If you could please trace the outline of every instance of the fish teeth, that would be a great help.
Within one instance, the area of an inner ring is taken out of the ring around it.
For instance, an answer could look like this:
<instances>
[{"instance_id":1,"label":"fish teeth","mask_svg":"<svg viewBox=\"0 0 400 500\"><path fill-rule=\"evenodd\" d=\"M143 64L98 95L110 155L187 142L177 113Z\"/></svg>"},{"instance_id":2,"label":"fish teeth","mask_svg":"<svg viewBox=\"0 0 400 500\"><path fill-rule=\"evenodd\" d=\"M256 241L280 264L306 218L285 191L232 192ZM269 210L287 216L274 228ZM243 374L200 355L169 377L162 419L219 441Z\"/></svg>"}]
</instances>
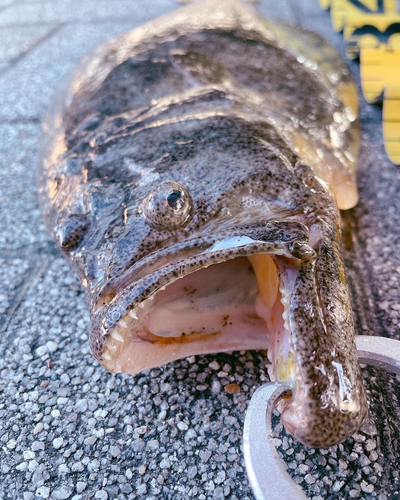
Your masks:
<instances>
[{"instance_id":1,"label":"fish teeth","mask_svg":"<svg viewBox=\"0 0 400 500\"><path fill-rule=\"evenodd\" d=\"M137 314L136 314L135 310L131 310L130 309L129 314L132 318L137 320L138 318Z\"/></svg>"},{"instance_id":2,"label":"fish teeth","mask_svg":"<svg viewBox=\"0 0 400 500\"><path fill-rule=\"evenodd\" d=\"M275 263L269 255L265 254L256 254L248 256L256 277L260 294L264 303L267 308L271 309L275 302L278 294L279 286L279 280Z\"/></svg>"},{"instance_id":3,"label":"fish teeth","mask_svg":"<svg viewBox=\"0 0 400 500\"><path fill-rule=\"evenodd\" d=\"M108 352L104 352L103 357L105 360L111 360L111 357L109 353Z\"/></svg>"},{"instance_id":4,"label":"fish teeth","mask_svg":"<svg viewBox=\"0 0 400 500\"><path fill-rule=\"evenodd\" d=\"M124 338L118 331L114 330L111 332L111 336L116 340L120 342L124 342L125 339Z\"/></svg>"},{"instance_id":5,"label":"fish teeth","mask_svg":"<svg viewBox=\"0 0 400 500\"><path fill-rule=\"evenodd\" d=\"M117 349L117 346L113 343L110 342L108 345L108 348L114 351L118 350Z\"/></svg>"},{"instance_id":6,"label":"fish teeth","mask_svg":"<svg viewBox=\"0 0 400 500\"><path fill-rule=\"evenodd\" d=\"M122 319L120 319L117 324L120 326L124 327L122 328L127 328L127 326L126 322Z\"/></svg>"}]
</instances>

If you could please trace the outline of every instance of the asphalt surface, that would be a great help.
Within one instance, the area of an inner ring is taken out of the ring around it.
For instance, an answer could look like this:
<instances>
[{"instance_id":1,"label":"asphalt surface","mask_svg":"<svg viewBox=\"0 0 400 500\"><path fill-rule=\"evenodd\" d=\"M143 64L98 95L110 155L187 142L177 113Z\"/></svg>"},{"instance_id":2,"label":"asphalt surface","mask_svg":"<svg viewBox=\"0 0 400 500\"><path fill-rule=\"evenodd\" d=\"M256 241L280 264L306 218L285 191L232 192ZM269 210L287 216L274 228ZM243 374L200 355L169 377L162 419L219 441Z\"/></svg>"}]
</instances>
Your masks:
<instances>
[{"instance_id":1,"label":"asphalt surface","mask_svg":"<svg viewBox=\"0 0 400 500\"><path fill-rule=\"evenodd\" d=\"M35 498L78 499L253 499L244 468L241 440L246 407L254 390L268 379L265 355L253 352L191 357L135 376L109 374L90 356L88 344L89 319L79 282L48 236L41 220L35 193L35 165L42 118L58 83L89 50L114 35L177 8L173 0L121 0L114 2L103 0L0 0L0 374L0 498L30 500ZM360 205L344 215L344 237L345 257L358 333L400 338L400 171L385 156L381 134L381 110L361 102L363 138L359 172ZM342 445L325 450L304 448L287 434L275 416L276 444L292 476L313 500L352 498L379 499L400 498L399 473L400 443L400 392L397 378L370 368L363 369L370 402L370 416L360 431ZM316 0L268 1L261 3L260 12L270 17L277 16L323 34L343 53L343 40L331 27L329 14L320 9ZM241 392L231 395L224 387L235 382ZM358 64L352 63L352 70L358 79Z\"/></svg>"}]
</instances>

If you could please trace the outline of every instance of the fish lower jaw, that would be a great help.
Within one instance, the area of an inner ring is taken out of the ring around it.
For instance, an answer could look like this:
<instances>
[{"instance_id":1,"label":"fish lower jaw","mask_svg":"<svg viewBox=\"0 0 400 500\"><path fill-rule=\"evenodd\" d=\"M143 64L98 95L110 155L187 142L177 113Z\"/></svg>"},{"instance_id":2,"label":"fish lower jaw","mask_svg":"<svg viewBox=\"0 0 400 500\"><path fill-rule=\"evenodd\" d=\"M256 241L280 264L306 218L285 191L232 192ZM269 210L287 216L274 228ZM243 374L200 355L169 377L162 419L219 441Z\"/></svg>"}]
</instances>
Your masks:
<instances>
[{"instance_id":1,"label":"fish lower jaw","mask_svg":"<svg viewBox=\"0 0 400 500\"><path fill-rule=\"evenodd\" d=\"M105 368L112 372L138 373L146 369L156 367L181 358L196 355L243 350L269 350L269 356L274 366L270 370L272 377L292 386L294 378L294 357L290 347L290 333L284 328L288 323L283 317L285 312L277 270L272 257L268 254L259 254L249 257L241 257L207 267L181 278L130 310L109 330L101 360Z\"/></svg>"},{"instance_id":2,"label":"fish lower jaw","mask_svg":"<svg viewBox=\"0 0 400 500\"><path fill-rule=\"evenodd\" d=\"M291 295L292 285L299 273L295 264L264 253L251 258L241 257L207 267L178 279L129 311L109 331L101 362L110 371L115 373L124 372L135 374L188 356L253 349L258 350L268 350L268 357L271 363L268 370L272 380L280 382L292 388L292 395L281 404L281 417L283 425L297 439L307 446L329 447L342 441L358 428L365 416L355 404L344 407L340 399L324 408L320 400L310 397L312 390L312 380L303 379L301 369L293 347L290 320Z\"/></svg>"},{"instance_id":3,"label":"fish lower jaw","mask_svg":"<svg viewBox=\"0 0 400 500\"><path fill-rule=\"evenodd\" d=\"M359 429L366 417L367 413L367 407L363 408L355 402L343 409L340 404L338 407L321 408L311 404L306 392L301 389L294 400L290 398L283 402L279 409L281 413L281 422L290 434L303 444L310 447L327 448L337 445L344 441Z\"/></svg>"}]
</instances>

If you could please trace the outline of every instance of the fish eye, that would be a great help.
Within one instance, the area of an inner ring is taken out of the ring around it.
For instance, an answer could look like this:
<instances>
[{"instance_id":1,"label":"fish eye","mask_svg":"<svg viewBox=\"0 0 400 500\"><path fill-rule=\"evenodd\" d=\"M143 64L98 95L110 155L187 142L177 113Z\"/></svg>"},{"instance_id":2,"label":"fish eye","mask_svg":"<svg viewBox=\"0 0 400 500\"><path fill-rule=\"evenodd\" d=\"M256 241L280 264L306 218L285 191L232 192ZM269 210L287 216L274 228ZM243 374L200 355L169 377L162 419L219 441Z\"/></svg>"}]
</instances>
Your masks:
<instances>
[{"instance_id":1,"label":"fish eye","mask_svg":"<svg viewBox=\"0 0 400 500\"><path fill-rule=\"evenodd\" d=\"M183 208L185 204L186 200L185 194L182 190L174 189L167 197L167 202L171 209L175 210L179 210Z\"/></svg>"},{"instance_id":2,"label":"fish eye","mask_svg":"<svg viewBox=\"0 0 400 500\"><path fill-rule=\"evenodd\" d=\"M145 217L147 222L153 227L159 229L175 229L181 226L187 221L190 216L193 204L191 196L187 189L178 182L170 181L165 181L155 187L151 193L144 199L139 208Z\"/></svg>"}]
</instances>

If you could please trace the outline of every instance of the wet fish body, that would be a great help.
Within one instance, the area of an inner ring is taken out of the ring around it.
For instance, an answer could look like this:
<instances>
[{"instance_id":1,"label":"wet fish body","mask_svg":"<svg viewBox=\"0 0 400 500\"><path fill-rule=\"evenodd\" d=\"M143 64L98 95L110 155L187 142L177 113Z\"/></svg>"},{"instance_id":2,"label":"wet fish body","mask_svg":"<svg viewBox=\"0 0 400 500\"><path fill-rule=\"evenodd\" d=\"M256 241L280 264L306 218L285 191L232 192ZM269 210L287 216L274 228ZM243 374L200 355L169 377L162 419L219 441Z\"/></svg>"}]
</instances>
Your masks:
<instances>
[{"instance_id":1,"label":"wet fish body","mask_svg":"<svg viewBox=\"0 0 400 500\"><path fill-rule=\"evenodd\" d=\"M47 227L77 273L84 288L91 317L90 343L93 355L110 371L135 373L189 355L232 350L269 348L272 378L292 386L292 396L281 414L285 427L301 441L312 446L332 446L358 430L366 415L367 405L355 349L352 313L341 257L339 208L350 208L358 201L354 175L358 147L357 94L346 66L329 45L316 35L282 24L263 20L241 5L227 0L217 6L212 1L190 6L108 42L88 56L64 90L59 93L46 120L38 178L41 207Z\"/></svg>"}]
</instances>

